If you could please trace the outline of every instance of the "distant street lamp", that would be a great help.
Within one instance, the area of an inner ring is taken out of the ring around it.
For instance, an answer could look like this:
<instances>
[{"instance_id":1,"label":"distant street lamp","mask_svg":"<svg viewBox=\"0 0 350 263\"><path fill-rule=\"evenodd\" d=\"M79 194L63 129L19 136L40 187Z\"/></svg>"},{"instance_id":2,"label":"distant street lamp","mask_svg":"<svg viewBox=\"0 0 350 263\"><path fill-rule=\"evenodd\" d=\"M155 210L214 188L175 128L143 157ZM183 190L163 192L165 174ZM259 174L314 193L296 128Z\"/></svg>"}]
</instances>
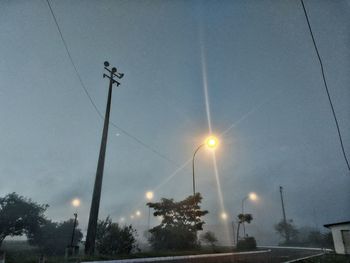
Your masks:
<instances>
[{"instance_id":1,"label":"distant street lamp","mask_svg":"<svg viewBox=\"0 0 350 263\"><path fill-rule=\"evenodd\" d=\"M73 207L77 208L76 209L76 212L74 214L74 221L72 233L70 246L72 250L73 248L74 238L75 232L77 221L77 210L80 205L80 200L78 198L74 198L76 199L73 199L71 203Z\"/></svg>"},{"instance_id":2,"label":"distant street lamp","mask_svg":"<svg viewBox=\"0 0 350 263\"><path fill-rule=\"evenodd\" d=\"M196 154L202 147L206 145L208 148L215 149L218 145L218 139L214 136L209 136L205 141L205 142L198 146L194 152L192 160L192 168L193 186L193 198L195 195L195 158Z\"/></svg>"},{"instance_id":3,"label":"distant street lamp","mask_svg":"<svg viewBox=\"0 0 350 263\"><path fill-rule=\"evenodd\" d=\"M222 218L225 222L227 220L228 216L226 212L222 212L221 215L221 220Z\"/></svg>"},{"instance_id":4,"label":"distant street lamp","mask_svg":"<svg viewBox=\"0 0 350 263\"><path fill-rule=\"evenodd\" d=\"M145 194L147 200L150 202L153 198L154 197L154 193L151 191L146 192L146 196ZM149 236L150 224L150 220L151 208L149 205L148 214L148 226L147 237Z\"/></svg>"},{"instance_id":5,"label":"distant street lamp","mask_svg":"<svg viewBox=\"0 0 350 263\"><path fill-rule=\"evenodd\" d=\"M80 206L80 200L78 198L74 198L76 199L73 199L71 203L73 207L77 207L76 208Z\"/></svg>"},{"instance_id":6,"label":"distant street lamp","mask_svg":"<svg viewBox=\"0 0 350 263\"><path fill-rule=\"evenodd\" d=\"M249 193L243 200L242 198L242 214L244 214L244 202L248 199L252 201L256 201L258 198L257 194L253 192Z\"/></svg>"},{"instance_id":7,"label":"distant street lamp","mask_svg":"<svg viewBox=\"0 0 350 263\"><path fill-rule=\"evenodd\" d=\"M248 199L252 201L256 201L258 198L257 194L253 192L249 193L246 197L242 199L242 208L241 212L244 216L244 202ZM245 231L245 226L244 222L242 224L243 226L244 238L246 234Z\"/></svg>"}]
</instances>

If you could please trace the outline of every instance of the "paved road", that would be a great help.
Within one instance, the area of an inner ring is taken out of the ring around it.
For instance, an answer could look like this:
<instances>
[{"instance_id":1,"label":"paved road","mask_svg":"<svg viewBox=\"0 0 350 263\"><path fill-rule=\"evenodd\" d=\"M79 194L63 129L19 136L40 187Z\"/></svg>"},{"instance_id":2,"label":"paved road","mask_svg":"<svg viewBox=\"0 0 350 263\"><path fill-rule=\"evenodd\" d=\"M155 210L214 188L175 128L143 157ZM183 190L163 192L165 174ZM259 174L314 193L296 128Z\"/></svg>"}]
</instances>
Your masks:
<instances>
[{"instance_id":1,"label":"paved road","mask_svg":"<svg viewBox=\"0 0 350 263\"><path fill-rule=\"evenodd\" d=\"M271 251L270 263L276 263L285 262L305 257L316 255L325 252L320 249L297 248L293 248L293 247L289 248L271 247L261 247L261 249L270 249Z\"/></svg>"},{"instance_id":2,"label":"paved road","mask_svg":"<svg viewBox=\"0 0 350 263\"><path fill-rule=\"evenodd\" d=\"M325 252L321 249L294 248L290 247L288 248L274 247L260 247L259 251L226 253L212 254L191 255L183 256L172 256L153 258L149 258L127 259L123 260L103 261L97 261L93 263L144 263L148 262L167 263L237 263L279 263L286 262L310 256L319 254Z\"/></svg>"}]
</instances>

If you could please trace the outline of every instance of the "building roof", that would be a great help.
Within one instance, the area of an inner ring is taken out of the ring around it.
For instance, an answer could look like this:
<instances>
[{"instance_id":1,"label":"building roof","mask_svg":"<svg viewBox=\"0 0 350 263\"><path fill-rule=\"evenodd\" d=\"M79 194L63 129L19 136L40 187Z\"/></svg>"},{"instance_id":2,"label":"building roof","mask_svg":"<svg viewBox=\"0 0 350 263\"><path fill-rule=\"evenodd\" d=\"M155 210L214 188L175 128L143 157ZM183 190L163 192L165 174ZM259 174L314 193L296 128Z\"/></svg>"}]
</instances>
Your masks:
<instances>
[{"instance_id":1,"label":"building roof","mask_svg":"<svg viewBox=\"0 0 350 263\"><path fill-rule=\"evenodd\" d=\"M328 228L334 226L346 224L350 224L350 221L343 221L345 222L341 222L329 224L325 224L324 227Z\"/></svg>"}]
</instances>

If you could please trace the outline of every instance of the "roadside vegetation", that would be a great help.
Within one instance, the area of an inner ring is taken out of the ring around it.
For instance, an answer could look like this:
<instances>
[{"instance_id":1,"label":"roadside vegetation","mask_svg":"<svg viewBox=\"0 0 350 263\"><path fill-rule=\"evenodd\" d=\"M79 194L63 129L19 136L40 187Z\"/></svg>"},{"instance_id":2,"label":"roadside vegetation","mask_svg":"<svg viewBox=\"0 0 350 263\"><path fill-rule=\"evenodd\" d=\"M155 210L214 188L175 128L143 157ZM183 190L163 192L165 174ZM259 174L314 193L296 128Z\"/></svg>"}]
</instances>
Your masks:
<instances>
[{"instance_id":1,"label":"roadside vegetation","mask_svg":"<svg viewBox=\"0 0 350 263\"><path fill-rule=\"evenodd\" d=\"M237 235L237 248L218 246L218 239L213 232L201 232L205 223L202 217L209 212L201 209L202 196L198 193L179 201L173 199L163 198L158 202L146 204L153 209L153 216L162 218L160 224L150 229L147 235L148 241L152 250L144 252L139 249L137 241L137 233L132 225L121 225L112 221L110 217L98 221L96 241L96 254L92 256L83 256L84 246L82 242L83 236L81 230L74 225L74 219L70 219L60 222L55 222L47 218L44 214L49 205L36 203L30 199L26 198L15 193L11 193L0 199L0 255L6 252L6 263L37 263L40 257L47 263L69 262L134 258L172 256L215 253L223 253L256 249L256 242L254 237L242 234L242 225L250 223L253 219L252 214L238 214L237 219L238 230ZM291 220L286 223L282 221L274 227L282 239L281 245L290 245L324 247L332 247L332 240L329 233L324 234L314 229L308 228L297 228ZM72 246L81 248L76 254L64 259L67 248ZM328 255L320 262L348 262L334 256ZM14 237L18 235L21 239L26 237L26 240L5 240L6 237Z\"/></svg>"},{"instance_id":2,"label":"roadside vegetation","mask_svg":"<svg viewBox=\"0 0 350 263\"><path fill-rule=\"evenodd\" d=\"M282 220L274 226L277 234L281 237L281 241L279 244L282 246L291 246L312 247L327 248L334 249L332 235L330 231L322 233L319 229L310 227L298 227L294 225L293 220L290 219L285 222Z\"/></svg>"}]
</instances>

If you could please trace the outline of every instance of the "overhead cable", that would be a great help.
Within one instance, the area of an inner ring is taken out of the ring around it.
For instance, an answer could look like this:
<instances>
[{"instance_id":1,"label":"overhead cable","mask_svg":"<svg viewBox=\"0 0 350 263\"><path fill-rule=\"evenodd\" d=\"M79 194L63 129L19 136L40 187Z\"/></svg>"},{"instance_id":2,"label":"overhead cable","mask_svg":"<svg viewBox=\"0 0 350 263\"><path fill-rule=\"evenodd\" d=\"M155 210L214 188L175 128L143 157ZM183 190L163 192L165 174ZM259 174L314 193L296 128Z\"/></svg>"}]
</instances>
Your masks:
<instances>
[{"instance_id":1,"label":"overhead cable","mask_svg":"<svg viewBox=\"0 0 350 263\"><path fill-rule=\"evenodd\" d=\"M344 159L346 163L348 169L350 172L350 167L344 147L342 136L339 126L338 120L335 111L329 91L327 83L325 76L324 67L322 61L314 36L310 23L306 9L303 0L300 0L302 5L302 6L305 16L309 30L312 40L318 59L320 66L324 85L327 95L328 99L334 119L336 126L340 144Z\"/></svg>"},{"instance_id":2,"label":"overhead cable","mask_svg":"<svg viewBox=\"0 0 350 263\"><path fill-rule=\"evenodd\" d=\"M52 16L55 23L61 39L65 48L66 52L71 63L77 76L81 86L83 89L91 104L100 118L104 121L104 118L87 89L78 71L70 52L67 43L64 38L61 30L55 15L52 8L49 0L46 0ZM111 121L109 123L113 126L119 130L124 134L155 154L161 158L165 160L174 165L178 166L177 163L155 149L145 143L140 139L130 133L118 125Z\"/></svg>"}]
</instances>

